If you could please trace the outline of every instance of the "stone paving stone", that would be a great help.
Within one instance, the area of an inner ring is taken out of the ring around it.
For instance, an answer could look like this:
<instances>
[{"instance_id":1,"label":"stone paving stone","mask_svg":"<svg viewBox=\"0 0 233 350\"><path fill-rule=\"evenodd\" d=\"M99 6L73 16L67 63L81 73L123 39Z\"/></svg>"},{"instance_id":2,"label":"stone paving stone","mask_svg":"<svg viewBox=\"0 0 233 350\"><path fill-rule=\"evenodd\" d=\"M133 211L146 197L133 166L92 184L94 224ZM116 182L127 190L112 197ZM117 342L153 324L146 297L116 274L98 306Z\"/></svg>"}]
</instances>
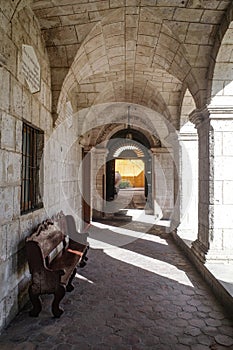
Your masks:
<instances>
[{"instance_id":1,"label":"stone paving stone","mask_svg":"<svg viewBox=\"0 0 233 350\"><path fill-rule=\"evenodd\" d=\"M233 338L228 336L222 335L218 335L214 337L217 343L221 345L224 345L229 347L229 346L233 345Z\"/></svg>"},{"instance_id":2,"label":"stone paving stone","mask_svg":"<svg viewBox=\"0 0 233 350\"><path fill-rule=\"evenodd\" d=\"M198 344L204 345L208 345L209 346L213 341L213 337L208 336L203 334L202 334L197 337L198 341Z\"/></svg>"},{"instance_id":3,"label":"stone paving stone","mask_svg":"<svg viewBox=\"0 0 233 350\"><path fill-rule=\"evenodd\" d=\"M174 350L190 350L190 347L182 344L178 344L177 346L177 343L174 347Z\"/></svg>"},{"instance_id":4,"label":"stone paving stone","mask_svg":"<svg viewBox=\"0 0 233 350\"><path fill-rule=\"evenodd\" d=\"M211 318L207 318L206 320L205 318L205 323L209 326L218 327L216 326L221 326L221 321L218 319Z\"/></svg>"},{"instance_id":5,"label":"stone paving stone","mask_svg":"<svg viewBox=\"0 0 233 350\"><path fill-rule=\"evenodd\" d=\"M10 324L0 337L0 349L27 349L32 350L36 349L102 350L211 350L231 349L233 342L233 331L232 322L208 288L198 275L191 265L168 237L162 238L153 234L153 240L138 239L122 247L111 248L103 250L99 249L90 249L88 263L84 269L78 271L78 275L74 280L75 290L71 293L67 293L61 303L65 311L60 319L52 318L51 307L52 296L43 296L43 309L38 318L30 318L27 313L31 307L30 302ZM142 265L145 259L147 264ZM174 269L175 274L170 273ZM119 251L120 255L115 254Z\"/></svg>"},{"instance_id":6,"label":"stone paving stone","mask_svg":"<svg viewBox=\"0 0 233 350\"><path fill-rule=\"evenodd\" d=\"M202 345L198 344L193 345L191 346L191 350L209 350L210 349L209 346Z\"/></svg>"}]
</instances>

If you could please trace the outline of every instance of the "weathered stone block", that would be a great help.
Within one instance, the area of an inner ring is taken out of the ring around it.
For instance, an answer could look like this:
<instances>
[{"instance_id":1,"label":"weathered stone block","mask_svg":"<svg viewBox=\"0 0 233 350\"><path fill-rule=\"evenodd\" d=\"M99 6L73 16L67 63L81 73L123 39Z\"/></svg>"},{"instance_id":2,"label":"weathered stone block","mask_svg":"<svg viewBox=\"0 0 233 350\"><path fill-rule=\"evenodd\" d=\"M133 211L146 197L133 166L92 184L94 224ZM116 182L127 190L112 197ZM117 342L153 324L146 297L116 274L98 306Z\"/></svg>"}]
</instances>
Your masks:
<instances>
[{"instance_id":1,"label":"weathered stone block","mask_svg":"<svg viewBox=\"0 0 233 350\"><path fill-rule=\"evenodd\" d=\"M97 48L103 46L104 48L104 42L103 35L101 34L99 35L98 35L88 41L85 45L85 50L87 54L91 52L96 50Z\"/></svg>"},{"instance_id":2,"label":"weathered stone block","mask_svg":"<svg viewBox=\"0 0 233 350\"><path fill-rule=\"evenodd\" d=\"M145 35L139 35L138 38L138 44L145 46L154 47L157 42L157 38L155 36Z\"/></svg>"},{"instance_id":3,"label":"weathered stone block","mask_svg":"<svg viewBox=\"0 0 233 350\"><path fill-rule=\"evenodd\" d=\"M1 263L1 262L6 260L7 254L7 225L3 225L2 227L1 225L0 234L0 239L1 243L0 248L0 265Z\"/></svg>"},{"instance_id":4,"label":"weathered stone block","mask_svg":"<svg viewBox=\"0 0 233 350\"><path fill-rule=\"evenodd\" d=\"M216 10L218 11L210 10L209 9L204 11L201 18L201 22L204 23L213 24L218 23L220 22L222 17L224 13L224 11Z\"/></svg>"},{"instance_id":5,"label":"weathered stone block","mask_svg":"<svg viewBox=\"0 0 233 350\"><path fill-rule=\"evenodd\" d=\"M81 13L76 13L71 15L61 16L60 16L62 23L63 26L74 25L83 24L87 23L89 19L88 14L88 12L83 12Z\"/></svg>"},{"instance_id":6,"label":"weathered stone block","mask_svg":"<svg viewBox=\"0 0 233 350\"><path fill-rule=\"evenodd\" d=\"M18 289L16 286L13 290L9 291L5 299L6 320L7 325L14 317L18 312Z\"/></svg>"},{"instance_id":7,"label":"weathered stone block","mask_svg":"<svg viewBox=\"0 0 233 350\"><path fill-rule=\"evenodd\" d=\"M13 187L0 187L0 222L4 223L10 221L13 217Z\"/></svg>"},{"instance_id":8,"label":"weathered stone block","mask_svg":"<svg viewBox=\"0 0 233 350\"><path fill-rule=\"evenodd\" d=\"M7 165L6 163L7 179L8 184L20 184L21 176L21 155L16 153L10 152L8 152Z\"/></svg>"},{"instance_id":9,"label":"weathered stone block","mask_svg":"<svg viewBox=\"0 0 233 350\"><path fill-rule=\"evenodd\" d=\"M190 23L187 34L185 42L187 43L196 44L209 44L209 37L213 30L213 26L211 26L206 24L194 23ZM205 33L205 35L202 34Z\"/></svg>"},{"instance_id":10,"label":"weathered stone block","mask_svg":"<svg viewBox=\"0 0 233 350\"><path fill-rule=\"evenodd\" d=\"M17 152L21 153L22 151L22 121L18 120L16 120L16 125L15 142L15 148L16 152Z\"/></svg>"},{"instance_id":11,"label":"weathered stone block","mask_svg":"<svg viewBox=\"0 0 233 350\"><path fill-rule=\"evenodd\" d=\"M52 16L54 17L42 18L41 17L40 22L43 28L43 29L47 29L55 27L58 27L59 26L61 22L60 21L60 17L56 16Z\"/></svg>"},{"instance_id":12,"label":"weathered stone block","mask_svg":"<svg viewBox=\"0 0 233 350\"><path fill-rule=\"evenodd\" d=\"M14 195L13 201L14 199L13 206L13 210L14 218L18 218L20 215L20 207L21 191L21 186L15 186L14 188L13 197Z\"/></svg>"},{"instance_id":13,"label":"weathered stone block","mask_svg":"<svg viewBox=\"0 0 233 350\"><path fill-rule=\"evenodd\" d=\"M22 99L23 95L21 83L20 85L16 80L12 78L11 81L11 112L18 117L22 117Z\"/></svg>"},{"instance_id":14,"label":"weathered stone block","mask_svg":"<svg viewBox=\"0 0 233 350\"><path fill-rule=\"evenodd\" d=\"M7 239L7 258L9 258L14 254L18 252L19 248L20 240L19 225L19 221L17 220L18 221L14 221L6 225Z\"/></svg>"},{"instance_id":15,"label":"weathered stone block","mask_svg":"<svg viewBox=\"0 0 233 350\"><path fill-rule=\"evenodd\" d=\"M126 27L137 27L138 25L139 16L137 15L126 15Z\"/></svg>"},{"instance_id":16,"label":"weathered stone block","mask_svg":"<svg viewBox=\"0 0 233 350\"><path fill-rule=\"evenodd\" d=\"M5 303L4 299L0 301L0 329L4 328L5 324Z\"/></svg>"},{"instance_id":17,"label":"weathered stone block","mask_svg":"<svg viewBox=\"0 0 233 350\"><path fill-rule=\"evenodd\" d=\"M74 26L66 26L64 27L56 28L48 30L43 30L44 34L45 40L48 46L52 46L55 44L60 45L75 44L79 41L78 40Z\"/></svg>"},{"instance_id":18,"label":"weathered stone block","mask_svg":"<svg viewBox=\"0 0 233 350\"><path fill-rule=\"evenodd\" d=\"M110 8L114 8L121 7L125 5L125 0L110 0Z\"/></svg>"},{"instance_id":19,"label":"weathered stone block","mask_svg":"<svg viewBox=\"0 0 233 350\"><path fill-rule=\"evenodd\" d=\"M124 34L124 23L122 22L116 22L118 23L113 23L104 25L103 28L103 32L104 36L109 37L117 35L121 35Z\"/></svg>"},{"instance_id":20,"label":"weathered stone block","mask_svg":"<svg viewBox=\"0 0 233 350\"><path fill-rule=\"evenodd\" d=\"M189 22L190 20L190 18L192 18L192 22L199 22L202 16L203 12L203 10L201 9L191 9L185 8L187 9L181 8L176 8L173 19L176 21L184 21Z\"/></svg>"},{"instance_id":21,"label":"weathered stone block","mask_svg":"<svg viewBox=\"0 0 233 350\"><path fill-rule=\"evenodd\" d=\"M1 34L0 49L1 54L5 59L5 66L7 67L8 71L11 71L13 75L16 75L17 57L17 50L15 45L9 37L9 32L6 35L1 29L0 36ZM10 32L11 28L8 23L7 27Z\"/></svg>"},{"instance_id":22,"label":"weathered stone block","mask_svg":"<svg viewBox=\"0 0 233 350\"><path fill-rule=\"evenodd\" d=\"M0 92L1 90L0 97L0 108L5 111L9 111L10 99L10 74L5 68L1 67L0 68Z\"/></svg>"},{"instance_id":23,"label":"weathered stone block","mask_svg":"<svg viewBox=\"0 0 233 350\"><path fill-rule=\"evenodd\" d=\"M31 106L31 95L29 91L25 89L23 89L22 104L22 115L24 119L30 122L31 122L32 115Z\"/></svg>"},{"instance_id":24,"label":"weathered stone block","mask_svg":"<svg viewBox=\"0 0 233 350\"><path fill-rule=\"evenodd\" d=\"M2 115L1 142L1 147L5 149L11 150L15 150L15 118L8 114L3 112Z\"/></svg>"},{"instance_id":25,"label":"weathered stone block","mask_svg":"<svg viewBox=\"0 0 233 350\"><path fill-rule=\"evenodd\" d=\"M32 122L35 126L39 127L40 113L40 105L39 101L35 98L32 98L32 108L33 112L32 117Z\"/></svg>"},{"instance_id":26,"label":"weathered stone block","mask_svg":"<svg viewBox=\"0 0 233 350\"><path fill-rule=\"evenodd\" d=\"M48 47L48 53L50 60L51 67L67 67L68 65L68 61L67 57L66 48L65 46L60 46L56 47L50 46L52 47Z\"/></svg>"},{"instance_id":27,"label":"weathered stone block","mask_svg":"<svg viewBox=\"0 0 233 350\"><path fill-rule=\"evenodd\" d=\"M8 153L4 150L0 149L0 165L1 163L0 170L0 186L6 185L5 184L7 176L6 173L7 175L6 166L7 168L7 163Z\"/></svg>"}]
</instances>

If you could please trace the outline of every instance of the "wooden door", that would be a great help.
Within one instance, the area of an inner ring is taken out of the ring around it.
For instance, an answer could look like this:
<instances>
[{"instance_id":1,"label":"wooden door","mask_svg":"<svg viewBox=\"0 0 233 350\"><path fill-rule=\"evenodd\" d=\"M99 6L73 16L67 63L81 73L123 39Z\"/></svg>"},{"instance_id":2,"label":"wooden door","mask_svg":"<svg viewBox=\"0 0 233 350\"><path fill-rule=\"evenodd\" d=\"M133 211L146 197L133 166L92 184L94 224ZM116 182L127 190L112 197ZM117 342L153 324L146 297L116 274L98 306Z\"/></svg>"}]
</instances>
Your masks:
<instances>
[{"instance_id":1,"label":"wooden door","mask_svg":"<svg viewBox=\"0 0 233 350\"><path fill-rule=\"evenodd\" d=\"M85 231L88 226L89 226L91 218L91 207L90 209L91 193L90 189L91 187L91 175L90 177L91 171L91 158L90 156L86 156L87 152L86 153L84 149L82 149L82 159L83 161L85 156L85 161L82 162L82 189L83 193L82 200L82 213L83 227L83 231Z\"/></svg>"},{"instance_id":2,"label":"wooden door","mask_svg":"<svg viewBox=\"0 0 233 350\"><path fill-rule=\"evenodd\" d=\"M107 161L106 166L106 200L109 201L113 200L114 199L114 195L115 177L115 159L110 159L112 160Z\"/></svg>"}]
</instances>

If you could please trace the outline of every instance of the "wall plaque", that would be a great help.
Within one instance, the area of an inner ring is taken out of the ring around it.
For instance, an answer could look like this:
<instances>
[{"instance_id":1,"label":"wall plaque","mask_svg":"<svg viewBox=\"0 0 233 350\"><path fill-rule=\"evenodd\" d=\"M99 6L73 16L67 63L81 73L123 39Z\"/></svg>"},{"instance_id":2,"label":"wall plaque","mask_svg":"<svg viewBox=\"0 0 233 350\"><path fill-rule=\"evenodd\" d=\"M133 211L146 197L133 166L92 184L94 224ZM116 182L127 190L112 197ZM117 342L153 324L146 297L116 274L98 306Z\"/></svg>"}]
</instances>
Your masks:
<instances>
[{"instance_id":1,"label":"wall plaque","mask_svg":"<svg viewBox=\"0 0 233 350\"><path fill-rule=\"evenodd\" d=\"M35 93L39 91L40 91L40 66L36 55L33 47L29 45L22 45L22 72L28 84L31 93Z\"/></svg>"}]
</instances>

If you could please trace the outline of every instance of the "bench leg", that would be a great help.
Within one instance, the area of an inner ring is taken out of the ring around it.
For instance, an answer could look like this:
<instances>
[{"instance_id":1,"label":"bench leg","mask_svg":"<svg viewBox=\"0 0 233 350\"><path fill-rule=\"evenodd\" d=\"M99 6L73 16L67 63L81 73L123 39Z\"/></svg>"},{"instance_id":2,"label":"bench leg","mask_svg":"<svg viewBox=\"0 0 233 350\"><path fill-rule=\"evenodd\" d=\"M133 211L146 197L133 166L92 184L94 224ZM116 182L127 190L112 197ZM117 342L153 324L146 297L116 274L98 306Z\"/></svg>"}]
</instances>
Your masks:
<instances>
[{"instance_id":1,"label":"bench leg","mask_svg":"<svg viewBox=\"0 0 233 350\"><path fill-rule=\"evenodd\" d=\"M54 299L52 305L52 312L54 316L54 317L59 318L62 314L64 311L63 309L59 307L59 304L63 297L64 297L65 293L65 286L61 285L59 285L56 290L54 294Z\"/></svg>"},{"instance_id":2,"label":"bench leg","mask_svg":"<svg viewBox=\"0 0 233 350\"><path fill-rule=\"evenodd\" d=\"M33 308L29 313L30 316L33 317L38 317L38 316L42 309L42 304L40 298L40 294L36 293L33 292L33 287L34 286L30 285L29 290L29 295L31 302L33 306Z\"/></svg>"},{"instance_id":3,"label":"bench leg","mask_svg":"<svg viewBox=\"0 0 233 350\"><path fill-rule=\"evenodd\" d=\"M74 288L73 283L72 285L72 281L76 274L77 268L74 268L74 270L71 275L69 279L69 281L66 287L66 290L67 292L71 292Z\"/></svg>"}]
</instances>

